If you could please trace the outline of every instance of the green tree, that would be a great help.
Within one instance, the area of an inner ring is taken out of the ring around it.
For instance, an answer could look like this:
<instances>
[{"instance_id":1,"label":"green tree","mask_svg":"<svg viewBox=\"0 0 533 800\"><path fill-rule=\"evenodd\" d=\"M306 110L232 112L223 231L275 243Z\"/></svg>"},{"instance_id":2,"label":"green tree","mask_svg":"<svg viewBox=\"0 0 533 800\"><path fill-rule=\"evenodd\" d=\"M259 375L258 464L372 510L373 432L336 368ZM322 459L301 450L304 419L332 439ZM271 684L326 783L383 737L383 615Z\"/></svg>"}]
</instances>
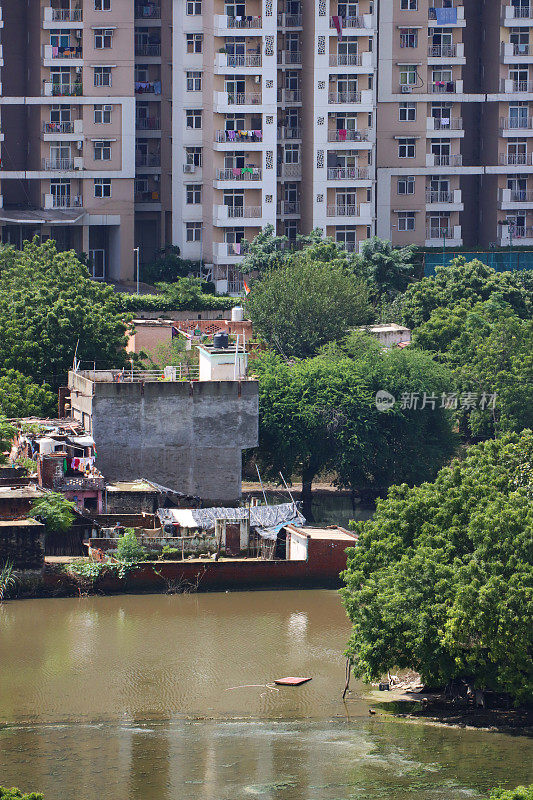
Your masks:
<instances>
[{"instance_id":1,"label":"green tree","mask_svg":"<svg viewBox=\"0 0 533 800\"><path fill-rule=\"evenodd\" d=\"M31 511L32 515L42 521L45 525L48 532L53 533L65 533L69 531L75 519L75 511L76 507L74 503L66 499L61 493L52 492L48 492L38 500L33 501Z\"/></svg>"},{"instance_id":2,"label":"green tree","mask_svg":"<svg viewBox=\"0 0 533 800\"><path fill-rule=\"evenodd\" d=\"M6 464L7 456L11 448L12 442L16 432L15 427L7 421L4 415L0 413L0 464Z\"/></svg>"},{"instance_id":3,"label":"green tree","mask_svg":"<svg viewBox=\"0 0 533 800\"><path fill-rule=\"evenodd\" d=\"M377 236L363 242L360 254L354 254L352 261L355 273L369 284L372 297L375 301L383 299L392 300L399 294L404 292L409 284L414 281L416 272L416 257L417 249L413 246L398 248L394 247L390 241L381 240Z\"/></svg>"},{"instance_id":4,"label":"green tree","mask_svg":"<svg viewBox=\"0 0 533 800\"><path fill-rule=\"evenodd\" d=\"M0 800L44 800L43 794L35 792L28 793L24 793L19 789L15 787L10 788L0 787Z\"/></svg>"},{"instance_id":5,"label":"green tree","mask_svg":"<svg viewBox=\"0 0 533 800\"><path fill-rule=\"evenodd\" d=\"M57 398L47 384L39 385L33 382L31 378L24 375L16 370L12 369L0 376L0 412L9 418L36 416L53 416L57 410Z\"/></svg>"},{"instance_id":6,"label":"green tree","mask_svg":"<svg viewBox=\"0 0 533 800\"><path fill-rule=\"evenodd\" d=\"M256 332L265 338L270 345L281 350L287 356L305 357L314 355L324 343L344 338L348 327L368 322L371 316L367 287L362 283L357 281L347 268L344 254L340 255L334 244L325 242L292 255L289 262L270 272L260 281L254 283L246 304ZM317 255L322 258L332 255L331 260L318 260Z\"/></svg>"},{"instance_id":7,"label":"green tree","mask_svg":"<svg viewBox=\"0 0 533 800\"><path fill-rule=\"evenodd\" d=\"M244 257L241 268L243 273L253 273L258 277L285 264L290 254L288 246L289 242L288 238L284 236L277 236L273 226L270 224L264 227L260 232L249 244Z\"/></svg>"},{"instance_id":8,"label":"green tree","mask_svg":"<svg viewBox=\"0 0 533 800\"><path fill-rule=\"evenodd\" d=\"M510 789L496 788L491 791L489 800L533 800L533 785L528 787L524 786L519 786L514 789Z\"/></svg>"},{"instance_id":9,"label":"green tree","mask_svg":"<svg viewBox=\"0 0 533 800\"><path fill-rule=\"evenodd\" d=\"M96 362L98 368L119 367L125 364L125 333L127 324L120 297L112 289L91 279L87 270L72 251L58 253L52 239L40 245L37 238L32 242L26 242L22 251L14 251L10 248L0 250L0 371L4 373L11 369L33 377L34 381L47 383L54 390L64 383L72 365L77 343L77 357L82 361Z\"/></svg>"},{"instance_id":10,"label":"green tree","mask_svg":"<svg viewBox=\"0 0 533 800\"><path fill-rule=\"evenodd\" d=\"M124 535L119 538L117 545L117 559L126 562L136 562L145 559L145 551L139 542L135 534L133 529L126 529Z\"/></svg>"},{"instance_id":11,"label":"green tree","mask_svg":"<svg viewBox=\"0 0 533 800\"><path fill-rule=\"evenodd\" d=\"M466 676L478 687L508 692L518 700L530 699L533 693L533 630L531 623L533 612L533 434L531 430L509 435L471 447L464 458L442 469L434 482L409 489L406 485L392 487L384 500L378 502L376 516L369 522L354 525L359 540L349 554L342 597L353 626L348 648L355 674L371 681L390 668L415 668L426 682L435 685Z\"/></svg>"},{"instance_id":12,"label":"green tree","mask_svg":"<svg viewBox=\"0 0 533 800\"><path fill-rule=\"evenodd\" d=\"M172 282L180 278L186 277L192 274L198 274L201 267L201 261L180 258L180 247L173 246L169 246L159 252L155 260L147 264L142 265L140 271L140 276L143 282L153 284L163 281Z\"/></svg>"},{"instance_id":13,"label":"green tree","mask_svg":"<svg viewBox=\"0 0 533 800\"><path fill-rule=\"evenodd\" d=\"M517 277L517 273L499 272L477 260L466 263L465 258L461 257L454 260L451 265L437 267L434 276L428 277L409 287L399 302L404 322L411 328L417 327L429 319L432 313L439 308L449 308L459 303L471 306L492 298L509 304L520 318L527 318L531 312L531 296L525 284Z\"/></svg>"}]
</instances>

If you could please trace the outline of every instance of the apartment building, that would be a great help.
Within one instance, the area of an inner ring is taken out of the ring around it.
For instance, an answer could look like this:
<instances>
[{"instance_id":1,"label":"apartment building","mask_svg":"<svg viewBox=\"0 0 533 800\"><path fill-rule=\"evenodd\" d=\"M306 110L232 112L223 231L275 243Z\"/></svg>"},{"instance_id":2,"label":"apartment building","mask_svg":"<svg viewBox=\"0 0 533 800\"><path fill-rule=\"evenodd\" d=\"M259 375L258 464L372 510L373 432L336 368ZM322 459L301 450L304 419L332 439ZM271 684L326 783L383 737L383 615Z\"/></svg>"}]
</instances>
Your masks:
<instances>
[{"instance_id":1,"label":"apartment building","mask_svg":"<svg viewBox=\"0 0 533 800\"><path fill-rule=\"evenodd\" d=\"M121 281L135 279L134 247L139 247L142 265L168 245L178 246L183 257L202 262L202 275L215 281L219 291L239 292L242 285L240 267L250 241L268 223L291 241L318 226L350 252L375 233L398 244L446 247L533 244L532 119L533 86L530 0L125 0L4 0L0 4L0 110L1 116L0 237L18 246L32 235L57 238L59 246L88 253L94 277Z\"/></svg>"}]
</instances>

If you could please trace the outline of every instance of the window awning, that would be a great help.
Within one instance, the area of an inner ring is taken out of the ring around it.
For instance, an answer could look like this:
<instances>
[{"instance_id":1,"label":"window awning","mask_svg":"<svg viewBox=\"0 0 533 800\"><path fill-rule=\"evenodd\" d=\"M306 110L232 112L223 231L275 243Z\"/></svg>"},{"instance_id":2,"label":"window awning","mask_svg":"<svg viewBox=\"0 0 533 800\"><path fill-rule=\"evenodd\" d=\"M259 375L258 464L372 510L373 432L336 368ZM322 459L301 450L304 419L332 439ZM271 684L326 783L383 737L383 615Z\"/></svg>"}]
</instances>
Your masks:
<instances>
[{"instance_id":1,"label":"window awning","mask_svg":"<svg viewBox=\"0 0 533 800\"><path fill-rule=\"evenodd\" d=\"M70 225L78 223L83 217L85 212L78 210L68 210L58 209L42 210L22 209L18 210L0 209L0 222L11 224L21 224L50 225L63 224Z\"/></svg>"}]
</instances>

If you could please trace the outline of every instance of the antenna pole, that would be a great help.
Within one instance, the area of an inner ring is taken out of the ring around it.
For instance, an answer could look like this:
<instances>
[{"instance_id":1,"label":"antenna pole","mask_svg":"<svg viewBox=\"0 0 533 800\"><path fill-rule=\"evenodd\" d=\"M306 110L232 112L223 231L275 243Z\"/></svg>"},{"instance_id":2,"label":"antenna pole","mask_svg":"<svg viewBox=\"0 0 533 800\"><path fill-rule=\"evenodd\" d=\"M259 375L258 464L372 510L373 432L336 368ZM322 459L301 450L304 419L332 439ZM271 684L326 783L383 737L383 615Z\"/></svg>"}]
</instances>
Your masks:
<instances>
[{"instance_id":1,"label":"antenna pole","mask_svg":"<svg viewBox=\"0 0 533 800\"><path fill-rule=\"evenodd\" d=\"M258 466L256 463L256 468L261 487L263 494L264 499L265 501L265 505L269 506L268 505L268 504L265 491L259 470Z\"/></svg>"},{"instance_id":2,"label":"antenna pole","mask_svg":"<svg viewBox=\"0 0 533 800\"><path fill-rule=\"evenodd\" d=\"M287 491L296 510L296 504L289 488L281 471L279 471L279 475L280 475Z\"/></svg>"}]
</instances>

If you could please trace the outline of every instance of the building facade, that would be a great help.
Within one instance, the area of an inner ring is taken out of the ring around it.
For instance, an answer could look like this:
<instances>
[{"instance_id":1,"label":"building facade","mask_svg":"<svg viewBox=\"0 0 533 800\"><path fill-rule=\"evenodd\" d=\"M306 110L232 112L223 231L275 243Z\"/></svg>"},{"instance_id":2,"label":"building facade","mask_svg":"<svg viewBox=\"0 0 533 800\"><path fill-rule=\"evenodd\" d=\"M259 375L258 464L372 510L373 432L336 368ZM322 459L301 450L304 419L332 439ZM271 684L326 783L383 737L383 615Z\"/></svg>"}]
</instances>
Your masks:
<instances>
[{"instance_id":1,"label":"building facade","mask_svg":"<svg viewBox=\"0 0 533 800\"><path fill-rule=\"evenodd\" d=\"M1 210L1 240L17 245L35 234L89 254L93 277L124 281L135 279L135 246L145 264L169 244L179 247L182 257L202 261L204 277L215 280L219 291L241 291L240 265L250 241L268 223L290 240L317 227L351 252L375 233L398 244L414 243L429 247L533 245L532 120L533 6L526 0L193 0L5 0L0 6Z\"/></svg>"}]
</instances>

